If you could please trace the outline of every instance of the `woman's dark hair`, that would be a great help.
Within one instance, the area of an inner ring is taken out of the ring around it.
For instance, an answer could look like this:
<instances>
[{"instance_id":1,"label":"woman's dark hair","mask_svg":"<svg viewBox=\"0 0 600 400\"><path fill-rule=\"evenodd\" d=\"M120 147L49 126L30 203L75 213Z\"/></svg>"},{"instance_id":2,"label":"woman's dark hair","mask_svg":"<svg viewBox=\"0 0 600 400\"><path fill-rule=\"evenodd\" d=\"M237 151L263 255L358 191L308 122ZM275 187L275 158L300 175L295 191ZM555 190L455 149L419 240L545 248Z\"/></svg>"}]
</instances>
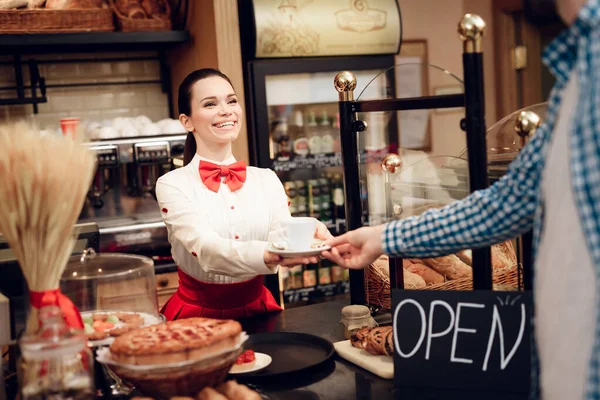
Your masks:
<instances>
[{"instance_id":1,"label":"woman's dark hair","mask_svg":"<svg viewBox=\"0 0 600 400\"><path fill-rule=\"evenodd\" d=\"M217 69L209 68L203 68L192 72L183 80L178 89L178 106L179 114L184 114L191 117L191 111L192 89L195 83L201 80L214 76L220 77L227 81L233 87L230 79L223 73ZM184 148L184 165L189 164L197 151L195 138L191 132L188 132Z\"/></svg>"}]
</instances>

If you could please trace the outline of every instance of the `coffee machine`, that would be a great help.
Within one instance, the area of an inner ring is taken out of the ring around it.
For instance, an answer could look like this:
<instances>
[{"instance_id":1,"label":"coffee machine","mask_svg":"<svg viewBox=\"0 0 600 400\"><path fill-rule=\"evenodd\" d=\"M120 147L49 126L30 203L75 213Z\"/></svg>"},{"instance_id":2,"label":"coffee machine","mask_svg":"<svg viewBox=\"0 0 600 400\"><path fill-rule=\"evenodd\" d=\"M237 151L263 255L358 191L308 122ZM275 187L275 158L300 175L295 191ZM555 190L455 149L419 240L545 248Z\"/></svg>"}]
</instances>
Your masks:
<instances>
[{"instance_id":1,"label":"coffee machine","mask_svg":"<svg viewBox=\"0 0 600 400\"><path fill-rule=\"evenodd\" d=\"M92 222L98 224L100 235L100 252L118 252L140 254L153 258L158 272L174 269L166 228L162 220L155 193L155 185L158 178L176 167L183 154L186 134L175 134L146 137L135 137L100 140L85 144L97 157L97 169L90 187L87 198L79 218L79 223Z\"/></svg>"}]
</instances>

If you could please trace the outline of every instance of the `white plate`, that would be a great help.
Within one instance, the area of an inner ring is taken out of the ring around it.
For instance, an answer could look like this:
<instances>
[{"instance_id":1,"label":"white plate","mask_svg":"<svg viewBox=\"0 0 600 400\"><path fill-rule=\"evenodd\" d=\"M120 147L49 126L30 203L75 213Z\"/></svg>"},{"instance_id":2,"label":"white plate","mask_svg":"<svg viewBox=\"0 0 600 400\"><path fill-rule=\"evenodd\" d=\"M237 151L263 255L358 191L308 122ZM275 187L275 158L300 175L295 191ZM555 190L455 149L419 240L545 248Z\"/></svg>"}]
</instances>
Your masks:
<instances>
[{"instance_id":1,"label":"white plate","mask_svg":"<svg viewBox=\"0 0 600 400\"><path fill-rule=\"evenodd\" d=\"M229 372L231 374L243 374L257 371L265 368L271 364L272 358L267 354L255 352L255 363L251 365L243 364L238 365L237 363L233 365Z\"/></svg>"},{"instance_id":2,"label":"white plate","mask_svg":"<svg viewBox=\"0 0 600 400\"><path fill-rule=\"evenodd\" d=\"M279 255L284 258L303 257L319 256L321 253L323 251L331 249L331 247L324 244L324 241L320 240L313 242L313 246L317 245L320 247L311 247L310 249L302 250L295 250L285 249L285 250L274 247L270 242L267 249L271 253Z\"/></svg>"},{"instance_id":3,"label":"white plate","mask_svg":"<svg viewBox=\"0 0 600 400\"><path fill-rule=\"evenodd\" d=\"M136 312L134 313L143 317L144 321L141 327L158 324L162 322L166 321L166 319L161 313L159 318L149 314L141 312ZM111 336L107 336L109 337L99 340L88 340L88 344L94 347L107 346L111 345L115 338L116 337ZM96 310L94 311L86 311L80 313L82 317L92 317L92 315L96 313L103 314L113 314L118 313L129 314L133 314L134 312L120 311L116 311ZM123 326L125 323L120 321L119 323L115 325L115 328Z\"/></svg>"}]
</instances>

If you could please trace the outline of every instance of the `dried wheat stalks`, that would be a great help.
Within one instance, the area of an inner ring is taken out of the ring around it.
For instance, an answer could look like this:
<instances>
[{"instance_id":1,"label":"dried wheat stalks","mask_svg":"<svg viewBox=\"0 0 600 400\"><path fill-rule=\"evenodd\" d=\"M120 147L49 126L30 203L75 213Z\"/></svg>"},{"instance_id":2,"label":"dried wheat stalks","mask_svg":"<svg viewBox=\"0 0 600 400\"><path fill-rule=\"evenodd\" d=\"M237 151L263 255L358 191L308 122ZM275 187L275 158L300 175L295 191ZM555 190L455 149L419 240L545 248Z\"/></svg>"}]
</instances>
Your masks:
<instances>
[{"instance_id":1,"label":"dried wheat stalks","mask_svg":"<svg viewBox=\"0 0 600 400\"><path fill-rule=\"evenodd\" d=\"M85 147L69 138L57 135L42 136L36 128L24 122L0 125L0 231L7 240L19 263L30 290L38 292L57 289L63 272L74 245L73 228L79 216L95 167L95 158ZM26 332L31 333L37 329L37 311L32 308L28 320Z\"/></svg>"}]
</instances>

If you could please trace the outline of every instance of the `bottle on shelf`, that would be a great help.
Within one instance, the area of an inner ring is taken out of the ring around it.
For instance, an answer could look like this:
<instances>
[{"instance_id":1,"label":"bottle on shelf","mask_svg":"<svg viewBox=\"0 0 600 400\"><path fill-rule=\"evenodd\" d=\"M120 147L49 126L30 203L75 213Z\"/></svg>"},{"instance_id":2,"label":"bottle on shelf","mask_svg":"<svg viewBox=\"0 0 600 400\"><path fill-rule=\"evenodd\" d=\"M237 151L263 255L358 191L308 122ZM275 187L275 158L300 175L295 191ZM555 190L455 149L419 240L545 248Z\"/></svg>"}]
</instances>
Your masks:
<instances>
[{"instance_id":1,"label":"bottle on shelf","mask_svg":"<svg viewBox=\"0 0 600 400\"><path fill-rule=\"evenodd\" d=\"M336 115L336 119L335 124L333 130L333 136L334 140L333 145L333 149L334 153L338 153L341 152L340 129L340 115L338 112Z\"/></svg>"},{"instance_id":2,"label":"bottle on shelf","mask_svg":"<svg viewBox=\"0 0 600 400\"><path fill-rule=\"evenodd\" d=\"M274 121L274 125L272 135L274 142L277 143L277 151L275 155L275 159L279 161L286 161L290 160L292 154L291 151L291 145L289 133L288 128L287 119L284 117L276 121Z\"/></svg>"},{"instance_id":3,"label":"bottle on shelf","mask_svg":"<svg viewBox=\"0 0 600 400\"><path fill-rule=\"evenodd\" d=\"M321 139L320 148L320 152L326 154L334 152L334 142L332 125L330 122L329 117L325 109L322 114L320 125L320 131Z\"/></svg>"},{"instance_id":4,"label":"bottle on shelf","mask_svg":"<svg viewBox=\"0 0 600 400\"><path fill-rule=\"evenodd\" d=\"M345 201L343 183L342 178L340 174L336 174L333 181L332 188L332 203L333 219L336 224L339 224L339 221L346 219L345 210Z\"/></svg>"},{"instance_id":5,"label":"bottle on shelf","mask_svg":"<svg viewBox=\"0 0 600 400\"><path fill-rule=\"evenodd\" d=\"M308 210L308 188L306 182L302 180L296 180L295 183L297 196L296 211L296 215L293 216L302 217L306 217L309 215Z\"/></svg>"},{"instance_id":6,"label":"bottle on shelf","mask_svg":"<svg viewBox=\"0 0 600 400\"><path fill-rule=\"evenodd\" d=\"M297 156L304 157L308 155L310 150L309 147L309 140L307 136L307 132L305 130L304 123L302 111L298 110L294 114L292 131L293 139L293 146L292 144L293 153Z\"/></svg>"},{"instance_id":7,"label":"bottle on shelf","mask_svg":"<svg viewBox=\"0 0 600 400\"><path fill-rule=\"evenodd\" d=\"M330 180L323 175L319 180L320 190L321 216L321 221L325 223L332 221L332 210L331 206L332 198L331 193Z\"/></svg>"},{"instance_id":8,"label":"bottle on shelf","mask_svg":"<svg viewBox=\"0 0 600 400\"><path fill-rule=\"evenodd\" d=\"M311 179L307 181L308 203L308 208L309 216L321 220L321 189L320 184L318 179Z\"/></svg>"},{"instance_id":9,"label":"bottle on shelf","mask_svg":"<svg viewBox=\"0 0 600 400\"><path fill-rule=\"evenodd\" d=\"M317 123L315 113L311 111L308 118L307 127L307 134L310 154L316 155L321 153L321 138L319 130L319 126Z\"/></svg>"},{"instance_id":10,"label":"bottle on shelf","mask_svg":"<svg viewBox=\"0 0 600 400\"><path fill-rule=\"evenodd\" d=\"M318 268L317 264L308 264L303 267L303 286L306 288L313 287L317 285L318 281L317 282L318 276Z\"/></svg>"}]
</instances>

